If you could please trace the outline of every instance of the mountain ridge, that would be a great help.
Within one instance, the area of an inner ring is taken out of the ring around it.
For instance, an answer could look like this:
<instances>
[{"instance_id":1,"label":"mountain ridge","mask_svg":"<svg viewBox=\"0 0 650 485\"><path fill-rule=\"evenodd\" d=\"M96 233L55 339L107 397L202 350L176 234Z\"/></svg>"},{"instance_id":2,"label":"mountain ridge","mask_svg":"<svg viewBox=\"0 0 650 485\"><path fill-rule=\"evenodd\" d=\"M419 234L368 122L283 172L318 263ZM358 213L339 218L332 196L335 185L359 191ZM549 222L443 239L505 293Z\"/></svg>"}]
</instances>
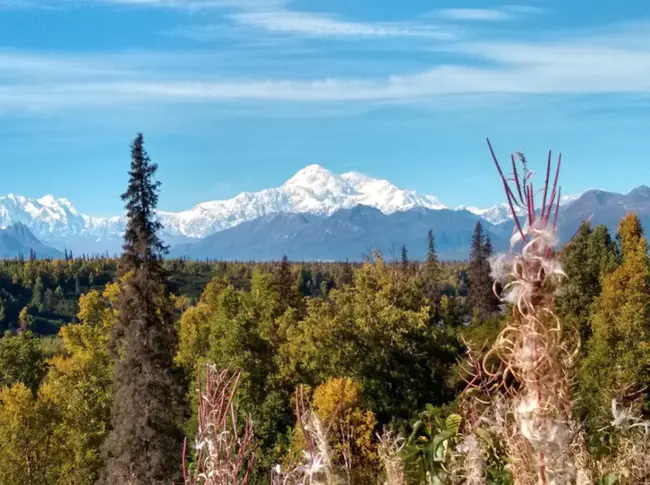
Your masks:
<instances>
[{"instance_id":1,"label":"mountain ridge","mask_svg":"<svg viewBox=\"0 0 650 485\"><path fill-rule=\"evenodd\" d=\"M163 236L170 245L194 242L213 234L273 213L301 213L321 215L330 215L341 209L347 209L360 205L373 207L388 215L418 208L433 210L449 209L433 195L420 195L415 191L402 189L386 180L353 171L338 175L319 165L313 164L302 168L280 186L255 192L243 192L230 199L202 202L187 210L175 212L158 211L158 216L164 227ZM68 199L47 195L36 199L10 194L0 198L0 228L5 228L16 222L22 222L43 242L60 250L69 249L77 253L107 251L111 254L120 253L125 222L124 215L103 218L86 215L77 210ZM498 204L488 209L465 206L450 210L467 210L492 223L503 223L511 218L506 204Z\"/></svg>"}]
</instances>

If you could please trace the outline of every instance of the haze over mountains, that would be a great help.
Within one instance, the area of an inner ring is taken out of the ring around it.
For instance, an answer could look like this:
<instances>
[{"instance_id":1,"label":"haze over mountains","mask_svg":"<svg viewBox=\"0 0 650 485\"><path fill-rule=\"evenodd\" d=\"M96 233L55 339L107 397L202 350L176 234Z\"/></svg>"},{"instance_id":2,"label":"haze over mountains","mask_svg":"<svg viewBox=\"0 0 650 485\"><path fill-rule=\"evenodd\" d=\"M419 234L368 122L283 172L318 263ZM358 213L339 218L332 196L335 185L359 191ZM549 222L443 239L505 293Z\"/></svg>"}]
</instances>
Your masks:
<instances>
[{"instance_id":1,"label":"haze over mountains","mask_svg":"<svg viewBox=\"0 0 650 485\"><path fill-rule=\"evenodd\" d=\"M446 207L436 197L398 188L390 182L354 172L337 175L318 165L308 165L280 187L254 192L244 192L229 200L204 202L182 212L157 212L165 228L162 236L172 247L172 255L196 258L276 260L285 254L294 259L360 259L374 247L390 253L406 243L414 259L424 254L427 230L434 229L440 256L445 259L467 258L472 230L477 220L483 220L497 249L505 249L513 227L508 208L504 203L485 209L465 205L452 209ZM72 250L75 254L116 253L120 251L125 221L123 216L101 218L85 215L77 211L69 200L48 195L36 200L11 194L0 198L0 228L7 229L18 223L53 250L40 246L40 255L53 255L65 249ZM583 194L563 197L559 231L563 241L573 234L582 219L592 217L593 223L605 223L614 231L620 218L630 210L637 210L642 220L650 218L650 189L642 186L626 195L591 189Z\"/></svg>"}]
</instances>

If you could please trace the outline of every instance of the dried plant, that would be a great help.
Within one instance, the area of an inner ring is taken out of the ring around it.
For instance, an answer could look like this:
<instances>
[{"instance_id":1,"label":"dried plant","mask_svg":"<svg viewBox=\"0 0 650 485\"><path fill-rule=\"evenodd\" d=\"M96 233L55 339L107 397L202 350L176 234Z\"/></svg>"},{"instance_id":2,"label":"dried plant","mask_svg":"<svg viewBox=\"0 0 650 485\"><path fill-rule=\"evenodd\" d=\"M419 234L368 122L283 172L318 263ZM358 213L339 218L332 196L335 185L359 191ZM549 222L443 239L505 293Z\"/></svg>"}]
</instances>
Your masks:
<instances>
[{"instance_id":1,"label":"dried plant","mask_svg":"<svg viewBox=\"0 0 650 485\"><path fill-rule=\"evenodd\" d=\"M512 304L512 316L498 336L493 346L485 355L483 369L492 377L500 379L506 402L502 418L502 433L507 439L513 477L515 484L538 483L542 485L576 483L575 454L570 451L579 432L572 415L571 385L569 373L578 349L577 335L567 335L554 310L554 297L560 284L566 277L554 252L556 241L556 227L560 198L558 179L562 155L558 159L553 182L549 182L551 171L551 152L549 151L545 182L538 194L534 190L532 180L533 172L529 170L526 158L520 151L511 155L512 172L509 178L505 175L488 139L489 149L503 184L515 227L509 254L496 256L491 261L496 294L504 302ZM536 209L536 195L543 193L541 205ZM495 360L500 364L495 370L488 364ZM523 225L518 217L523 211L525 221Z\"/></svg>"},{"instance_id":2,"label":"dried plant","mask_svg":"<svg viewBox=\"0 0 650 485\"><path fill-rule=\"evenodd\" d=\"M613 448L610 453L596 462L596 467L601 476L612 475L618 478L620 484L634 484L650 482L650 421L639 418L638 401L633 401L627 406L619 405L616 399L612 399L612 419L608 426L598 431L608 431L613 444Z\"/></svg>"},{"instance_id":3,"label":"dried plant","mask_svg":"<svg viewBox=\"0 0 650 485\"><path fill-rule=\"evenodd\" d=\"M298 428L304 440L304 446L300 463L290 463L284 471L279 464L271 471L271 485L341 485L349 483L349 470L340 471L336 470L332 462L332 454L329 443L329 427L325 428L318 416L307 403L304 393L304 387L300 386L295 395L296 405L296 416ZM332 418L332 423L336 422Z\"/></svg>"},{"instance_id":4,"label":"dried plant","mask_svg":"<svg viewBox=\"0 0 650 485\"><path fill-rule=\"evenodd\" d=\"M480 354L484 352L484 348L477 352L473 349L469 343L462 339L467 349L465 359L460 368L460 377L466 382L466 387L459 400L461 411L464 417L463 424L463 437L455 449L459 454L460 464L454 467L456 477L467 485L481 485L487 483L487 454L484 437L479 436L484 425L488 424L493 431L495 422L491 419L490 415L494 407L495 388L498 384L496 379L484 371L483 364ZM497 426L495 435L500 433Z\"/></svg>"},{"instance_id":5,"label":"dried plant","mask_svg":"<svg viewBox=\"0 0 650 485\"><path fill-rule=\"evenodd\" d=\"M404 463L400 455L405 446L406 440L402 437L386 429L381 434L377 436L379 444L378 449L380 459L384 467L385 473L385 481L384 485L407 485L406 473Z\"/></svg>"},{"instance_id":6,"label":"dried plant","mask_svg":"<svg viewBox=\"0 0 650 485\"><path fill-rule=\"evenodd\" d=\"M201 383L201 377L198 378L199 407L198 412L198 430L195 446L196 454L194 470L190 470L185 461L187 450L187 440L185 440L183 452L184 485L248 485L255 458L251 417L246 417L243 431L240 434L234 401L240 378L240 373L232 373L227 369L218 371L214 365L207 364L205 368L205 382Z\"/></svg>"}]
</instances>

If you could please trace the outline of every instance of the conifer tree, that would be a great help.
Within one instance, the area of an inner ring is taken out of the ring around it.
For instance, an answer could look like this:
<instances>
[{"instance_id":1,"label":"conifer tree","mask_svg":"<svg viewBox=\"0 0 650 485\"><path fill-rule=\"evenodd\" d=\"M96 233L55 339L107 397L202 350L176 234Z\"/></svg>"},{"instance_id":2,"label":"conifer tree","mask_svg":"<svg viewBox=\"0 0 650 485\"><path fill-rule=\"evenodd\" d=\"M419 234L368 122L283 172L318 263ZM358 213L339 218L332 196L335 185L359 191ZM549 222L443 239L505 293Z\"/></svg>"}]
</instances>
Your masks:
<instances>
[{"instance_id":1,"label":"conifer tree","mask_svg":"<svg viewBox=\"0 0 650 485\"><path fill-rule=\"evenodd\" d=\"M278 293L282 311L289 307L296 308L299 306L300 295L298 291L297 282L293 275L290 264L286 255L282 259L273 276L273 287Z\"/></svg>"},{"instance_id":2,"label":"conifer tree","mask_svg":"<svg viewBox=\"0 0 650 485\"><path fill-rule=\"evenodd\" d=\"M337 283L337 287L340 289L347 285L352 285L354 281L354 273L351 262L346 258L342 268L340 277Z\"/></svg>"},{"instance_id":3,"label":"conifer tree","mask_svg":"<svg viewBox=\"0 0 650 485\"><path fill-rule=\"evenodd\" d=\"M484 232L480 221L478 221L473 232L468 273L469 285L469 290L468 297L472 308L479 312L480 315L488 315L496 311L498 307L498 300L495 295L493 289L493 282L489 260L492 253L492 245L488 235Z\"/></svg>"},{"instance_id":4,"label":"conifer tree","mask_svg":"<svg viewBox=\"0 0 650 485\"><path fill-rule=\"evenodd\" d=\"M40 312L43 304L44 298L44 285L41 276L37 277L33 288L32 295L31 306L38 308Z\"/></svg>"},{"instance_id":5,"label":"conifer tree","mask_svg":"<svg viewBox=\"0 0 650 485\"><path fill-rule=\"evenodd\" d=\"M401 250L400 260L401 268L403 272L407 273L409 269L409 266L408 253L406 245L402 245Z\"/></svg>"},{"instance_id":6,"label":"conifer tree","mask_svg":"<svg viewBox=\"0 0 650 485\"><path fill-rule=\"evenodd\" d=\"M647 242L636 214L631 213L622 220L619 226L619 238L622 256L621 265L612 272L603 277L601 294L594 303L592 321L593 335L590 342L588 354L582 366L581 392L592 426L599 426L612 417L609 410L612 397L618 399L644 388L646 395L650 379L650 266ZM648 401L645 397L646 412Z\"/></svg>"},{"instance_id":7,"label":"conifer tree","mask_svg":"<svg viewBox=\"0 0 650 485\"><path fill-rule=\"evenodd\" d=\"M122 280L118 302L118 319L112 329L110 343L114 361L113 386L112 428L104 446L105 468L99 483L103 485L169 485L177 476L182 436L178 428L180 393L173 363L176 341L173 320L173 309L166 291L162 257L167 249L157 234L162 225L154 218L160 183L154 180L157 166L151 162L144 148L142 135L138 134L131 147L131 165L129 185L122 198L126 202L127 216L124 250L118 269Z\"/></svg>"},{"instance_id":8,"label":"conifer tree","mask_svg":"<svg viewBox=\"0 0 650 485\"><path fill-rule=\"evenodd\" d=\"M429 230L428 235L428 245L427 256L426 261L428 266L437 266L438 262L438 259L435 247L435 237L433 233L433 230Z\"/></svg>"},{"instance_id":9,"label":"conifer tree","mask_svg":"<svg viewBox=\"0 0 650 485\"><path fill-rule=\"evenodd\" d=\"M439 263L435 247L435 237L432 230L428 231L428 244L426 260L420 280L423 288L424 293L433 307L433 314L438 315L440 308L440 272Z\"/></svg>"},{"instance_id":10,"label":"conifer tree","mask_svg":"<svg viewBox=\"0 0 650 485\"><path fill-rule=\"evenodd\" d=\"M601 292L601 277L615 268L617 255L616 246L610 235L606 226L597 226L593 231L588 221L584 221L573 238L564 248L562 252L562 260L563 268L568 277L564 290L558 300L558 308L566 324L573 325L580 330L582 342L586 343L591 335L591 326L589 318L591 305Z\"/></svg>"}]
</instances>

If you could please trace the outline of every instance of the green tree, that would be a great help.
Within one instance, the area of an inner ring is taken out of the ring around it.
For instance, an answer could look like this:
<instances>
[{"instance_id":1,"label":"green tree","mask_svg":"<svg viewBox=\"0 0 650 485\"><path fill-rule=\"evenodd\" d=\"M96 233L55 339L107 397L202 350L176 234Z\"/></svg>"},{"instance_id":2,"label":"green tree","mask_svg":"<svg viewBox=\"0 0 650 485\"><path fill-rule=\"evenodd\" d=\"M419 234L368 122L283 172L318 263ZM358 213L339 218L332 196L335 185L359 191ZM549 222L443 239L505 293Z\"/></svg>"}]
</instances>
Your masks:
<instances>
[{"instance_id":1,"label":"green tree","mask_svg":"<svg viewBox=\"0 0 650 485\"><path fill-rule=\"evenodd\" d=\"M337 281L336 287L341 288L346 285L351 285L354 281L354 272L351 264L347 258L343 264L341 270L339 279Z\"/></svg>"},{"instance_id":2,"label":"green tree","mask_svg":"<svg viewBox=\"0 0 650 485\"><path fill-rule=\"evenodd\" d=\"M426 260L419 278L419 282L424 292L432 307L432 314L435 320L439 319L441 311L440 286L440 268L435 246L435 239L432 229L428 233L428 244Z\"/></svg>"},{"instance_id":3,"label":"green tree","mask_svg":"<svg viewBox=\"0 0 650 485\"><path fill-rule=\"evenodd\" d=\"M586 358L582 366L581 377L581 391L585 406L588 411L591 425L598 426L610 418L610 402L612 398L619 398L628 393L644 388L650 384L650 265L647 254L648 248L639 220L635 213L631 213L620 222L618 235L621 247L622 259L621 265L612 272L604 276L602 282L602 292L593 305L592 327L593 333Z\"/></svg>"},{"instance_id":4,"label":"green tree","mask_svg":"<svg viewBox=\"0 0 650 485\"><path fill-rule=\"evenodd\" d=\"M293 375L298 382L317 383L336 376L347 375L359 382L370 409L376 412L381 422L410 417L414 410L423 408L426 403L439 404L451 397L445 380L458 352L457 341L453 338L447 338L443 330L430 324L429 306L422 290L409 279L389 270L380 257L375 264L365 264L355 275L355 286L330 291L330 300L309 300L306 318L289 327L287 339L280 349L283 375Z\"/></svg>"},{"instance_id":5,"label":"green tree","mask_svg":"<svg viewBox=\"0 0 650 485\"><path fill-rule=\"evenodd\" d=\"M44 286L42 278L39 275L36 279L33 289L32 297L30 305L40 310L42 309L44 300Z\"/></svg>"},{"instance_id":6,"label":"green tree","mask_svg":"<svg viewBox=\"0 0 650 485\"><path fill-rule=\"evenodd\" d=\"M37 340L30 331L21 332L14 334L10 331L6 331L3 338L0 341L0 387L7 387L20 382L30 389L35 393L46 372L45 365L45 360L42 353L39 348Z\"/></svg>"},{"instance_id":7,"label":"green tree","mask_svg":"<svg viewBox=\"0 0 650 485\"><path fill-rule=\"evenodd\" d=\"M612 239L606 226L598 226L592 231L588 221L584 221L574 237L563 249L561 253L563 268L568 277L562 293L557 302L559 311L563 318L565 324L577 327L580 331L582 342L586 343L591 336L590 308L593 302L601 294L601 278L616 267L617 252L615 243Z\"/></svg>"},{"instance_id":8,"label":"green tree","mask_svg":"<svg viewBox=\"0 0 650 485\"><path fill-rule=\"evenodd\" d=\"M19 328L21 332L25 332L30 329L33 323L33 320L29 313L28 307L23 307L19 314Z\"/></svg>"},{"instance_id":9,"label":"green tree","mask_svg":"<svg viewBox=\"0 0 650 485\"><path fill-rule=\"evenodd\" d=\"M79 323L63 327L60 333L65 352L51 360L48 374L39 392L39 399L56 412L58 418L53 424L57 439L53 444L51 452L56 458L55 473L58 485L92 485L97 481L102 465L100 451L110 423L112 362L107 346L107 341L117 316L115 307L120 284L114 283L107 286L103 293L92 291L82 296L79 302Z\"/></svg>"},{"instance_id":10,"label":"green tree","mask_svg":"<svg viewBox=\"0 0 650 485\"><path fill-rule=\"evenodd\" d=\"M404 273L408 273L409 271L410 266L409 264L408 253L406 245L402 245L401 249L400 258L400 262L401 268Z\"/></svg>"},{"instance_id":11,"label":"green tree","mask_svg":"<svg viewBox=\"0 0 650 485\"><path fill-rule=\"evenodd\" d=\"M274 288L278 292L281 309L281 312L290 307L295 307L299 306L300 294L298 290L297 281L292 272L291 266L286 255L282 259L274 274L273 282Z\"/></svg>"},{"instance_id":12,"label":"green tree","mask_svg":"<svg viewBox=\"0 0 650 485\"><path fill-rule=\"evenodd\" d=\"M480 221L476 223L472 238L469 267L468 270L469 288L469 292L468 296L470 305L473 309L477 309L480 315L488 315L495 312L498 307L498 300L495 295L493 289L493 280L491 276L491 271L489 259L492 254L492 246L489 237L483 230Z\"/></svg>"},{"instance_id":13,"label":"green tree","mask_svg":"<svg viewBox=\"0 0 650 485\"><path fill-rule=\"evenodd\" d=\"M182 435L179 428L181 395L179 381L173 360L176 350L176 338L173 317L173 309L165 284L166 275L161 262L166 247L157 235L162 226L154 217L160 183L154 180L157 166L151 162L143 146L143 136L138 134L131 147L131 164L129 185L122 197L126 202L127 216L124 250L120 263L120 275L124 275L119 295L118 318L112 330L110 341L114 359L113 385L114 395L111 416L112 428L105 442L105 467L100 483L106 485L167 485L178 476Z\"/></svg>"},{"instance_id":14,"label":"green tree","mask_svg":"<svg viewBox=\"0 0 650 485\"><path fill-rule=\"evenodd\" d=\"M34 394L22 383L18 383L10 387L6 387L0 390L0 446L2 450L0 454L0 485L39 485L55 483L56 456L51 452L55 436L53 426L57 421L56 410L49 406L46 402L38 400Z\"/></svg>"}]
</instances>

